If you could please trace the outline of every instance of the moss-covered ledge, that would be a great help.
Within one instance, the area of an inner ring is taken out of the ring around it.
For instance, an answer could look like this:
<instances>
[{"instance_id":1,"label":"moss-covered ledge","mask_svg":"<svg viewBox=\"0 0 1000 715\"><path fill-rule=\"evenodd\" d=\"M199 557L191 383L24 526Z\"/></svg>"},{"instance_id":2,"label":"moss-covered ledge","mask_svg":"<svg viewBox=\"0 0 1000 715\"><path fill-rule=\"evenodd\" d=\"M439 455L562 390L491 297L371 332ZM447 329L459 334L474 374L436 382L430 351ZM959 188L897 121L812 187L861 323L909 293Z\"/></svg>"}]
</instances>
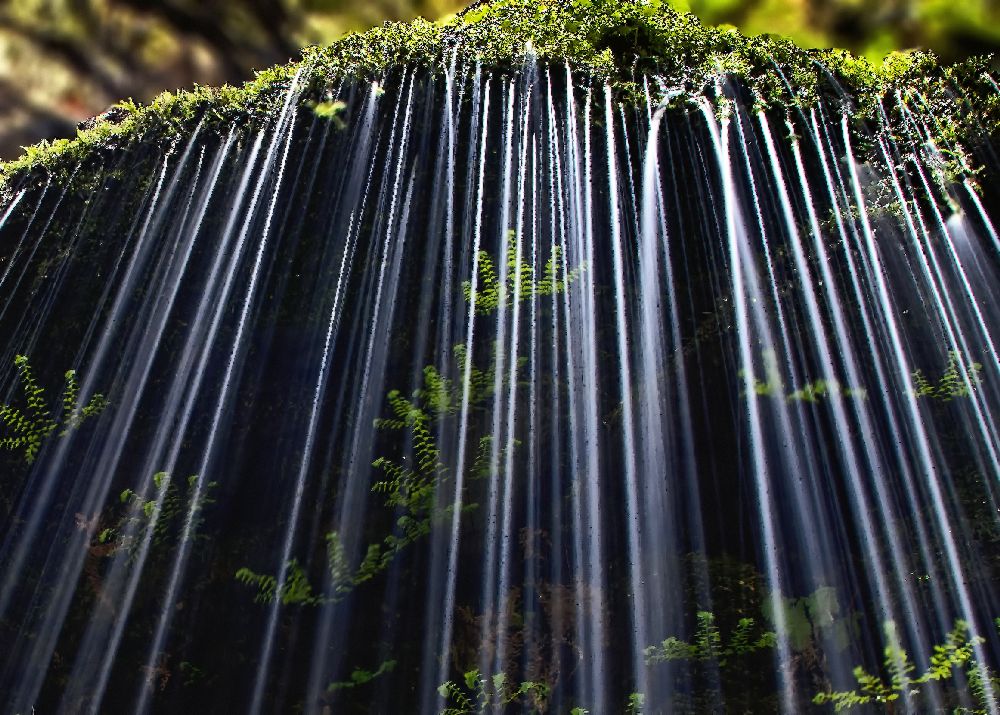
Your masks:
<instances>
[{"instance_id":1,"label":"moss-covered ledge","mask_svg":"<svg viewBox=\"0 0 1000 715\"><path fill-rule=\"evenodd\" d=\"M625 101L640 95L635 79L645 73L655 74L681 98L712 90L719 77L727 76L743 82L760 108L798 108L810 106L825 96L860 118L872 117L880 101L899 92L930 109L937 119L941 145L959 153L1000 128L1000 94L988 75L989 61L985 58L942 67L930 53L893 53L879 66L840 50L804 50L781 38L744 36L736 32L706 27L691 15L679 14L656 0L498 0L479 3L443 22L388 23L364 33L350 35L326 47L305 48L301 61L268 69L241 87L206 88L163 94L144 107L129 100L117 105L116 111L80 130L76 138L44 142L27 148L20 158L0 165L0 184L9 184L14 178L64 172L100 150L126 147L141 141L159 141L191 130L199 120L209 126L254 125L274 113L295 72L303 71L306 89L303 100L318 99L332 82L348 76L370 79L391 65L418 64L442 72L455 51L480 60L484 66L508 68L522 63L528 44L541 61L569 64L579 75L611 84Z\"/></svg>"}]
</instances>

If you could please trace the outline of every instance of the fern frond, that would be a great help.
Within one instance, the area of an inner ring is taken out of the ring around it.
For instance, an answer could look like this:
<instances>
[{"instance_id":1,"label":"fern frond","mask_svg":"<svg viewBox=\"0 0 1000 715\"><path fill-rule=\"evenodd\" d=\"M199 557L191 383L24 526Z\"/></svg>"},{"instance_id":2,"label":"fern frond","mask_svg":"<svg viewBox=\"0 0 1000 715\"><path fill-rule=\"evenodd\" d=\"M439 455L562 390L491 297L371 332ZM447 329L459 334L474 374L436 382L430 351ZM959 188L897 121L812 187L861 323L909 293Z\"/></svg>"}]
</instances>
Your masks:
<instances>
[{"instance_id":1,"label":"fern frond","mask_svg":"<svg viewBox=\"0 0 1000 715\"><path fill-rule=\"evenodd\" d=\"M401 430L406 426L406 422L402 419L390 418L376 418L374 421L374 425L377 429L396 430Z\"/></svg>"},{"instance_id":2,"label":"fern frond","mask_svg":"<svg viewBox=\"0 0 1000 715\"><path fill-rule=\"evenodd\" d=\"M960 351L952 350L947 353L947 365L936 383L928 379L920 369L915 370L911 375L914 386L914 394L917 398L928 397L947 402L959 397L967 397L981 382L980 374L982 367L981 363L966 360Z\"/></svg>"},{"instance_id":3,"label":"fern frond","mask_svg":"<svg viewBox=\"0 0 1000 715\"><path fill-rule=\"evenodd\" d=\"M343 593L349 591L353 585L351 571L342 542L336 531L326 534L327 566L333 590L337 593Z\"/></svg>"},{"instance_id":4,"label":"fern frond","mask_svg":"<svg viewBox=\"0 0 1000 715\"><path fill-rule=\"evenodd\" d=\"M484 436L480 438L475 456L470 471L470 478L475 479L481 479L489 476L492 453L492 436Z\"/></svg>"},{"instance_id":5,"label":"fern frond","mask_svg":"<svg viewBox=\"0 0 1000 715\"><path fill-rule=\"evenodd\" d=\"M8 405L0 406L0 423L16 433L17 437L0 441L0 448L14 450L23 449L26 462L31 463L35 460L45 440L62 424L63 428L59 433L60 438L79 427L83 420L98 413L105 408L107 402L102 395L95 395L86 407L78 409L79 390L75 370L65 372L66 385L62 397L59 422L54 419L46 402L44 389L38 385L27 357L19 354L14 361L18 380L26 403L27 413Z\"/></svg>"},{"instance_id":6,"label":"fern frond","mask_svg":"<svg viewBox=\"0 0 1000 715\"><path fill-rule=\"evenodd\" d=\"M76 378L76 374L75 370L68 370L65 374L66 384L63 395L63 422L67 424L72 424L77 418L77 401L79 397L79 386Z\"/></svg>"},{"instance_id":7,"label":"fern frond","mask_svg":"<svg viewBox=\"0 0 1000 715\"><path fill-rule=\"evenodd\" d=\"M853 672L860 690L818 693L812 700L817 704L833 704L837 712L873 702L890 703L904 696L910 697L918 692L913 686L931 681L939 681L951 677L955 670L967 665L971 668L977 667L972 658L975 646L983 642L983 638L971 634L967 623L958 619L953 630L948 633L943 644L935 645L927 670L917 678L910 677L915 667L900 643L894 623L890 621L885 624L886 641L884 666L891 679L886 683L882 678L867 671L861 666L857 666ZM967 677L974 695L976 684L984 685L981 675L974 675L970 672Z\"/></svg>"},{"instance_id":8,"label":"fern frond","mask_svg":"<svg viewBox=\"0 0 1000 715\"><path fill-rule=\"evenodd\" d=\"M896 691L902 691L911 681L911 674L916 668L910 660L907 651L901 647L895 624L891 620L885 624L885 629L887 644L884 650L885 656L885 666L891 680L891 688Z\"/></svg>"},{"instance_id":9,"label":"fern frond","mask_svg":"<svg viewBox=\"0 0 1000 715\"><path fill-rule=\"evenodd\" d=\"M295 558L287 563L285 583L281 586L281 601L283 605L315 605L321 601L314 595L313 590L304 571Z\"/></svg>"},{"instance_id":10,"label":"fern frond","mask_svg":"<svg viewBox=\"0 0 1000 715\"><path fill-rule=\"evenodd\" d=\"M718 657L721 649L721 635L718 628L714 622L714 614L707 611L699 611L697 615L698 627L695 636L695 657L700 660L706 660Z\"/></svg>"},{"instance_id":11,"label":"fern frond","mask_svg":"<svg viewBox=\"0 0 1000 715\"><path fill-rule=\"evenodd\" d=\"M258 574L245 567L238 570L235 575L236 580L248 586L256 587L257 591L254 601L267 604L274 602L277 581L273 576L262 574Z\"/></svg>"},{"instance_id":12,"label":"fern frond","mask_svg":"<svg viewBox=\"0 0 1000 715\"><path fill-rule=\"evenodd\" d=\"M465 694L459 686L452 681L448 681L438 687L438 691L439 695L447 700L454 701L455 706L442 711L442 715L465 715L472 712L473 703Z\"/></svg>"},{"instance_id":13,"label":"fern frond","mask_svg":"<svg viewBox=\"0 0 1000 715\"><path fill-rule=\"evenodd\" d=\"M95 416L103 411L108 405L108 399L103 395L99 393L93 395L88 403L83 408L81 412L82 417L81 421L86 418Z\"/></svg>"}]
</instances>

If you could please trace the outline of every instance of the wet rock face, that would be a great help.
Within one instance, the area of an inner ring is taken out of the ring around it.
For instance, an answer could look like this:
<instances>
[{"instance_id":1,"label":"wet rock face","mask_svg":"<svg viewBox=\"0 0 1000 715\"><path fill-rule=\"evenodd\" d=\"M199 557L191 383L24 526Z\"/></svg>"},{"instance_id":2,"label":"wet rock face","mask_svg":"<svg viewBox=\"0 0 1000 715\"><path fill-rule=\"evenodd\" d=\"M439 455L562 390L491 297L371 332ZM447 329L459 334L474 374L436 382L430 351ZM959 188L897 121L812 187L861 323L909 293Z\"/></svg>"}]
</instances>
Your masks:
<instances>
[{"instance_id":1,"label":"wet rock face","mask_svg":"<svg viewBox=\"0 0 1000 715\"><path fill-rule=\"evenodd\" d=\"M249 87L163 99L153 109L123 108L76 144L38 155L9 174L0 205L0 704L12 712L476 712L481 710L627 712L805 711L814 705L898 696L925 708L990 702L989 691L966 686L998 664L990 627L998 608L996 425L998 410L996 188L988 143L960 145L918 93L957 74L907 79L915 66L863 75L857 67L811 85L809 104L768 108L748 57L768 46L781 67L798 67L798 51L715 33L651 5L479 5L448 25L390 26L310 54L302 65L271 71ZM651 69L627 53L697 39L701 43ZM878 671L888 649L920 664L909 682ZM904 88L867 115L860 109L895 82ZM922 659L942 643L949 656L925 673ZM736 44L721 72L698 74ZM874 676L854 681L857 664Z\"/></svg>"}]
</instances>

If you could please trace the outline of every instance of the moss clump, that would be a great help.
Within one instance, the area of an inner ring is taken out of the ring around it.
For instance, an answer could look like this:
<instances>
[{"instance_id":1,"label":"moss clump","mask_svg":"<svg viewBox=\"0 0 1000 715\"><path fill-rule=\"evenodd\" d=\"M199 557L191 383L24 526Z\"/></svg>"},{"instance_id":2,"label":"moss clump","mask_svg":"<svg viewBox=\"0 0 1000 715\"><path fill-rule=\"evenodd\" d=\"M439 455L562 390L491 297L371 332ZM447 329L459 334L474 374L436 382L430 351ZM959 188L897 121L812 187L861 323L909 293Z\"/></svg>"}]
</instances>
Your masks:
<instances>
[{"instance_id":1,"label":"moss clump","mask_svg":"<svg viewBox=\"0 0 1000 715\"><path fill-rule=\"evenodd\" d=\"M500 0L473 5L469 10L442 22L387 23L368 32L351 35L327 47L305 48L302 61L269 69L241 87L204 88L160 96L145 107L129 101L120 104L114 120L97 121L70 140L58 140L29 147L21 158L0 165L0 183L36 169L65 170L100 148L113 148L190 131L197 121L219 126L235 122L251 125L274 112L294 74L302 69L305 81L304 101L320 101L332 81L351 76L369 79L390 66L412 64L443 71L454 51L476 58L486 66L508 69L522 63L528 47L541 61L569 65L582 76L610 84L625 100L641 95L636 79L642 74L656 74L665 86L684 95L712 91L721 76L733 77L750 90L757 107L809 107L824 96L840 102L846 111L865 117L873 117L881 100L896 94L931 111L938 121L942 147L954 152L1000 127L1000 96L990 84L987 60L976 60L942 68L931 54L921 52L893 53L879 66L840 50L806 51L786 40L770 37L746 37L735 31L705 27L692 15L678 13L657 0Z\"/></svg>"}]
</instances>

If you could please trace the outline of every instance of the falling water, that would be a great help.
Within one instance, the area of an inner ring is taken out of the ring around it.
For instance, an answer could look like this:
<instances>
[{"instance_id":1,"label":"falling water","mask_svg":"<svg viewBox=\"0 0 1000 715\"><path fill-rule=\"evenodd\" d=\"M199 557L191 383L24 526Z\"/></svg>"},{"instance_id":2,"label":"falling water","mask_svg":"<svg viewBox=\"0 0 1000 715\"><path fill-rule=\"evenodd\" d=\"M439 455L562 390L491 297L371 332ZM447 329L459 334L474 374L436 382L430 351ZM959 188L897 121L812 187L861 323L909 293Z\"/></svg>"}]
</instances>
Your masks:
<instances>
[{"instance_id":1,"label":"falling water","mask_svg":"<svg viewBox=\"0 0 1000 715\"><path fill-rule=\"evenodd\" d=\"M998 713L1000 522L1000 320L996 182L942 170L951 151L927 106L900 92L865 125L828 100L783 116L758 108L725 76L702 93L680 91L649 74L641 101L564 65L541 61L529 46L519 64L497 71L450 50L438 71L411 64L323 88L335 112L317 111L314 82L299 75L286 84L279 113L220 133L203 122L182 137L99 154L59 177L21 176L0 193L0 526L0 701L5 712L481 712L493 708L554 713L804 711L835 692L860 690L853 668L915 681L937 664L907 709L968 708ZM890 112L906 129L889 132Z\"/></svg>"}]
</instances>

